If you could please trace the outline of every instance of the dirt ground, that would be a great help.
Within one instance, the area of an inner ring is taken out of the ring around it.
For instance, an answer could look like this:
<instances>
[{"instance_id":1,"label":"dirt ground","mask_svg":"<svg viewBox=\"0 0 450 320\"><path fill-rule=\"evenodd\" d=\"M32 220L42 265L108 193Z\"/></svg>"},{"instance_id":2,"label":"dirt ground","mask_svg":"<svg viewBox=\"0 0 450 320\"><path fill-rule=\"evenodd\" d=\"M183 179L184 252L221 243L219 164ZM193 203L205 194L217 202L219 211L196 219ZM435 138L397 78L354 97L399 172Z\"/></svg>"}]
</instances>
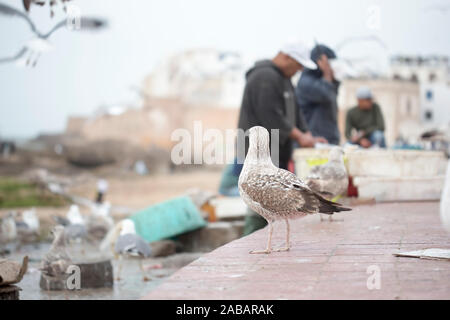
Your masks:
<instances>
[{"instance_id":1,"label":"dirt ground","mask_svg":"<svg viewBox=\"0 0 450 320\"><path fill-rule=\"evenodd\" d=\"M121 178L108 178L109 188L105 199L115 205L124 206L135 209L139 209L183 194L189 189L196 188L215 192L218 190L221 174L221 170L198 170L171 174L162 174L151 176L133 176ZM82 185L78 185L70 189L70 193L80 196L93 199L96 193L96 180L91 180Z\"/></svg>"},{"instance_id":2,"label":"dirt ground","mask_svg":"<svg viewBox=\"0 0 450 320\"><path fill-rule=\"evenodd\" d=\"M124 177L106 177L109 185L109 189L106 195L105 200L110 202L114 206L125 207L134 210L138 210L171 198L182 195L189 189L196 188L213 192L217 192L222 172L219 170L197 170L170 174L164 174L143 176L131 175ZM95 200L97 179L94 177L80 181L69 189L69 193L78 196L90 199ZM68 206L57 208L36 208L36 212L43 223L51 223L51 215L65 215L69 208ZM6 215L11 209L0 209L0 218ZM87 208L80 208L83 214L89 214ZM16 208L17 211L22 211L24 208Z\"/></svg>"}]
</instances>

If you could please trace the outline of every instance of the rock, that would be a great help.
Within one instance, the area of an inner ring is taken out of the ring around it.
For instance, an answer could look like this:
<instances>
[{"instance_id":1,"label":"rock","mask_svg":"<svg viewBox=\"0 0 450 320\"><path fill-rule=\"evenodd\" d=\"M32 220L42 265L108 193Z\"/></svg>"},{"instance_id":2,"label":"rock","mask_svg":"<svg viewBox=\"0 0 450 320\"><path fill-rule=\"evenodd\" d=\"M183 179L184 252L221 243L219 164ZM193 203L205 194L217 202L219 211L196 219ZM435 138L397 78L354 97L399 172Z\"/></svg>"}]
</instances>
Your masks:
<instances>
[{"instance_id":1,"label":"rock","mask_svg":"<svg viewBox=\"0 0 450 320\"><path fill-rule=\"evenodd\" d=\"M113 279L113 268L110 260L103 261L94 263L87 263L77 264L81 270L81 288L109 288L113 287L114 280Z\"/></svg>"},{"instance_id":2,"label":"rock","mask_svg":"<svg viewBox=\"0 0 450 320\"><path fill-rule=\"evenodd\" d=\"M209 252L225 244L241 237L243 233L244 221L236 221L234 222L218 222L210 223L204 228L199 229L183 234L178 237L179 242L181 242L183 251L188 252Z\"/></svg>"},{"instance_id":3,"label":"rock","mask_svg":"<svg viewBox=\"0 0 450 320\"><path fill-rule=\"evenodd\" d=\"M176 244L174 241L170 240L163 240L159 241L155 241L150 243L150 245L152 252L152 257L165 257L174 254L176 251Z\"/></svg>"},{"instance_id":4,"label":"rock","mask_svg":"<svg viewBox=\"0 0 450 320\"><path fill-rule=\"evenodd\" d=\"M0 259L0 287L6 286L20 282L27 270L28 264L28 256L24 256L22 263L17 262L4 259Z\"/></svg>"},{"instance_id":5,"label":"rock","mask_svg":"<svg viewBox=\"0 0 450 320\"><path fill-rule=\"evenodd\" d=\"M67 290L67 283L68 277L71 275L66 275L59 277L52 277L41 273L40 284L40 288L43 290L50 291L54 291Z\"/></svg>"},{"instance_id":6,"label":"rock","mask_svg":"<svg viewBox=\"0 0 450 320\"><path fill-rule=\"evenodd\" d=\"M109 288L113 287L114 280L113 279L113 268L110 260L105 260L107 261L73 263L80 268L80 289L97 288ZM69 279L74 273L58 277L52 277L42 274L40 280L40 288L43 290L68 290L67 285Z\"/></svg>"},{"instance_id":7,"label":"rock","mask_svg":"<svg viewBox=\"0 0 450 320\"><path fill-rule=\"evenodd\" d=\"M95 167L107 164L115 163L115 152L114 154L115 147L117 147L119 143L115 141L94 141L92 142L85 142L82 144L73 144L66 146L67 151L66 156L68 162L74 165L82 167Z\"/></svg>"},{"instance_id":8,"label":"rock","mask_svg":"<svg viewBox=\"0 0 450 320\"><path fill-rule=\"evenodd\" d=\"M19 291L22 290L18 287L13 285L7 285L9 286L0 287L0 300L19 300Z\"/></svg>"}]
</instances>

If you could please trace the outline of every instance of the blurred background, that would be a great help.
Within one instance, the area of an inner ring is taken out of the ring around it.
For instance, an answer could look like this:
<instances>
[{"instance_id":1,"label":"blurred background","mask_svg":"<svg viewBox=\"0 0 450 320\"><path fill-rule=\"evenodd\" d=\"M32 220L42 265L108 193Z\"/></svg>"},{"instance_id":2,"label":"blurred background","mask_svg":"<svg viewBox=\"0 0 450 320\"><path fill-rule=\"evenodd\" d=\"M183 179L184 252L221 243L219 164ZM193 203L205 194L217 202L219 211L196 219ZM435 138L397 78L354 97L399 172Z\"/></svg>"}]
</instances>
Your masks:
<instances>
[{"instance_id":1,"label":"blurred background","mask_svg":"<svg viewBox=\"0 0 450 320\"><path fill-rule=\"evenodd\" d=\"M360 86L369 86L384 115L387 150L409 149L441 151L449 155L450 97L449 41L450 21L450 2L445 0L353 1L287 1L218 1L196 0L187 1L89 0L57 1L55 6L39 5L38 1L0 0L24 14L26 18L6 12L0 15L0 121L0 216L5 217L11 212L36 208L44 239L54 222L53 216L65 216L71 204L79 205L83 215L89 215L95 203L108 203L111 216L116 222L150 206L187 195L194 199L206 221L212 222L222 221L222 235L192 235L178 251L205 252L240 236L246 208L242 202L216 197L225 164L175 165L171 160L171 150L178 143L171 138L172 131L182 127L193 133L194 121L201 121L203 129L236 129L245 81L245 73L257 60L274 57L285 42L293 38L301 39L312 48L317 43L325 44L336 52L341 83L338 96L338 122L343 144L346 112L357 103L356 92ZM71 14L94 19L94 26L72 30L66 24L47 37L41 36L61 21L65 22ZM433 198L440 196L443 179L439 179ZM219 142L219 148L227 148L233 140ZM32 31L27 19L34 24L40 35ZM301 75L293 77L294 86ZM440 168L446 164L441 161L436 167Z\"/></svg>"}]
</instances>

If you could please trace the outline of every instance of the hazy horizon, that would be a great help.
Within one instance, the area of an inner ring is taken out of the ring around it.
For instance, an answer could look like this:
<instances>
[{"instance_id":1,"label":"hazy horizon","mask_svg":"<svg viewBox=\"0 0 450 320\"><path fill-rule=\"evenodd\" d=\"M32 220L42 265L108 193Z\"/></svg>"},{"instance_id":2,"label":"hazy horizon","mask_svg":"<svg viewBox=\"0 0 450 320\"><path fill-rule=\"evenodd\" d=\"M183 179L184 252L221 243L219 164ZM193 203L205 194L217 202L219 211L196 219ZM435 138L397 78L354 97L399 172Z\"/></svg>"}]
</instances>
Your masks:
<instances>
[{"instance_id":1,"label":"hazy horizon","mask_svg":"<svg viewBox=\"0 0 450 320\"><path fill-rule=\"evenodd\" d=\"M314 40L333 46L348 37L374 34L380 37L388 47L387 54L436 54L450 56L450 42L447 35L450 30L450 10L442 11L425 9L436 4L450 5L449 1L404 0L400 1L301 1L280 1L232 0L225 2L198 0L145 1L141 0L76 0L71 3L81 8L82 14L102 17L108 20L108 29L93 33L74 33L64 29L58 31L49 39L55 49L43 55L35 68L20 68L13 64L0 64L0 136L21 138L62 131L69 115L88 115L100 106L137 102L137 95L130 87L139 85L156 64L170 54L190 49L207 47L239 52L246 56L258 58L271 57L288 38L297 37L312 45ZM22 19L0 16L0 37L2 41L0 58L13 55L33 36L27 24ZM45 31L65 17L61 7L56 7L56 17L50 20L48 7L33 6L30 15L40 30ZM378 6L381 10L380 28L367 28L368 10L370 6ZM361 55L373 53L373 45L363 43L346 48L345 55ZM22 10L22 1L7 0L2 2Z\"/></svg>"}]
</instances>

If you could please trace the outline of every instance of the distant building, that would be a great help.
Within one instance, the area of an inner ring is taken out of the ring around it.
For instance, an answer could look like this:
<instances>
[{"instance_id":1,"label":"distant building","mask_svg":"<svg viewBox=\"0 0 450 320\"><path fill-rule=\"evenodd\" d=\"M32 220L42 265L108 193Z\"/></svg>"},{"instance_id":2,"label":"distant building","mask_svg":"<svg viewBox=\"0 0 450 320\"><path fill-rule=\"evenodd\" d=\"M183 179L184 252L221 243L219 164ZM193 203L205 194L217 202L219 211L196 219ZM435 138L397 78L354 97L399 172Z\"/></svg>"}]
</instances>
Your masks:
<instances>
[{"instance_id":1,"label":"distant building","mask_svg":"<svg viewBox=\"0 0 450 320\"><path fill-rule=\"evenodd\" d=\"M425 57L415 56L395 56L391 59L390 72L390 76L394 79L407 79L418 82L420 86L420 97L421 121L425 128L433 128L450 125L450 73L449 58L445 56L429 56Z\"/></svg>"},{"instance_id":2,"label":"distant building","mask_svg":"<svg viewBox=\"0 0 450 320\"><path fill-rule=\"evenodd\" d=\"M421 133L420 104L420 92L418 83L410 81L381 78L376 79L347 79L342 82L338 97L339 113L339 125L343 143L345 140L344 132L345 128L345 120L348 109L357 105L356 91L361 86L368 86L373 91L374 99L380 106L384 116L386 131L385 129L386 142L388 146L392 146L399 137L411 139L417 139Z\"/></svg>"},{"instance_id":3,"label":"distant building","mask_svg":"<svg viewBox=\"0 0 450 320\"><path fill-rule=\"evenodd\" d=\"M450 126L450 85L443 83L426 83L421 85L421 110L422 108L421 120L425 127L430 128L434 128L444 126Z\"/></svg>"},{"instance_id":4,"label":"distant building","mask_svg":"<svg viewBox=\"0 0 450 320\"><path fill-rule=\"evenodd\" d=\"M239 108L229 108L202 106L195 106L183 103L177 99L148 98L143 107L138 109L134 108L126 109L120 113L104 113L87 118L69 118L66 129L66 133L75 134L92 141L109 139L122 141L145 148L153 146L169 151L178 142L170 140L172 133L177 129L186 129L193 134L194 121L201 121L203 130L210 129L217 129L224 133L228 129L236 129L239 112ZM225 148L225 144L220 146Z\"/></svg>"},{"instance_id":5,"label":"distant building","mask_svg":"<svg viewBox=\"0 0 450 320\"><path fill-rule=\"evenodd\" d=\"M241 55L237 53L220 51L213 49L197 49L185 51L172 56L163 61L154 70L145 80L143 89L146 94L154 97L178 99L183 102L193 105L207 105L211 107L232 107L236 108L240 106L243 91L245 84L245 74L246 66Z\"/></svg>"},{"instance_id":6,"label":"distant building","mask_svg":"<svg viewBox=\"0 0 450 320\"><path fill-rule=\"evenodd\" d=\"M393 56L390 61L390 78L416 81L420 83L433 83L437 82L442 83L446 83L450 80L449 75L450 70L449 67L449 58L445 56L428 56L424 57L418 56Z\"/></svg>"}]
</instances>

